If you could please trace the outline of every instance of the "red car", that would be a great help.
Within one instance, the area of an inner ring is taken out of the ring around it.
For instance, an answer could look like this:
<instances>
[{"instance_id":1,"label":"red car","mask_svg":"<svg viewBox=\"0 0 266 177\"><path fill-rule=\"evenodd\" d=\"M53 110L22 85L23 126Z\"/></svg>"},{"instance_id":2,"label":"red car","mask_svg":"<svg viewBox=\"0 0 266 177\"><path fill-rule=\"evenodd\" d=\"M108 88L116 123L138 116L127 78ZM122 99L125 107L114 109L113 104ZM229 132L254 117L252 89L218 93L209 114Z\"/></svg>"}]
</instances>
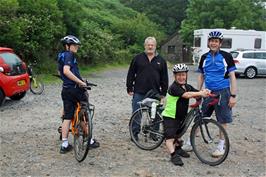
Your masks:
<instances>
[{"instance_id":1,"label":"red car","mask_svg":"<svg viewBox=\"0 0 266 177\"><path fill-rule=\"evenodd\" d=\"M8 48L0 47L0 105L4 102L5 98L5 97L9 97L13 100L18 100L22 99L25 95L27 90L29 90L30 86L30 81L29 76L27 72L27 68L25 63L16 55L12 49Z\"/></svg>"}]
</instances>

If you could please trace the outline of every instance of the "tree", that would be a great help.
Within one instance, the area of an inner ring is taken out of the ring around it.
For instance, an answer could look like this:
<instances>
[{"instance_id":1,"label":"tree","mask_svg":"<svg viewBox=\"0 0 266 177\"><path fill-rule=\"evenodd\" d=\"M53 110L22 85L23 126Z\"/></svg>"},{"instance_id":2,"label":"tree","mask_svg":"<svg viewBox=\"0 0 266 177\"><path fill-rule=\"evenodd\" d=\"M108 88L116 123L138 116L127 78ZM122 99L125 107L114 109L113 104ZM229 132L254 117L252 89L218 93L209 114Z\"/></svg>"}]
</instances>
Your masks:
<instances>
[{"instance_id":1,"label":"tree","mask_svg":"<svg viewBox=\"0 0 266 177\"><path fill-rule=\"evenodd\" d=\"M241 29L245 29L266 30L266 25L265 18L266 10L263 4L262 0L219 0L221 1L213 0L190 0L188 7L186 11L186 19L182 23L180 32L183 40L191 44L193 40L193 32L195 29L208 28L224 28L228 29L234 27Z\"/></svg>"}]
</instances>

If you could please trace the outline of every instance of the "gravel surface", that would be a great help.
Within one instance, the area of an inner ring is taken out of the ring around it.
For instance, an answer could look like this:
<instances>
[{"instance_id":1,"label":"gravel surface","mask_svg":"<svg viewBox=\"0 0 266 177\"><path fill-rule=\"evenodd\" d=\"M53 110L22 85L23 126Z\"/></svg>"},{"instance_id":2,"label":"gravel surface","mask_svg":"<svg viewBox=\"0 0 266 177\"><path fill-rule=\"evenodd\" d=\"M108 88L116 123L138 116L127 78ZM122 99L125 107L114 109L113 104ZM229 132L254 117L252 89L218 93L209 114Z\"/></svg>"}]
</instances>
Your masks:
<instances>
[{"instance_id":1,"label":"gravel surface","mask_svg":"<svg viewBox=\"0 0 266 177\"><path fill-rule=\"evenodd\" d=\"M81 164L75 160L73 152L62 155L59 152L60 143L57 129L60 124L60 113L62 109L61 92L61 85L60 80L55 84L45 86L45 92L41 95L34 95L28 92L25 98L19 101L15 101L7 100L4 105L0 107L1 129L1 147L0 145L1 176L102 176L106 177L111 176L137 176L144 177L163 176L167 177L174 176L196 176L203 177L228 176L232 177L243 176L266 176L266 150L265 152L266 133L265 123L266 117L266 77L249 80L244 78L238 78L238 101L237 105L234 109L234 121L228 128L231 147L229 155L225 162L218 166L212 167L201 163L192 152L190 159L183 159L184 163L184 167L174 166L170 161L164 144L160 147L152 151L145 151L138 148L130 141L128 128L128 124L131 113L131 97L126 94L125 80L127 72L127 68L112 70L93 74L87 77L92 82L98 84L98 87L94 88L90 91L90 100L96 107L94 121L94 135L101 144L100 148L96 149L90 150L86 159ZM189 75L189 83L196 87L196 79L197 75L194 71L196 67L192 66ZM171 71L169 72L171 83L172 81ZM69 141L73 142L72 134Z\"/></svg>"}]
</instances>

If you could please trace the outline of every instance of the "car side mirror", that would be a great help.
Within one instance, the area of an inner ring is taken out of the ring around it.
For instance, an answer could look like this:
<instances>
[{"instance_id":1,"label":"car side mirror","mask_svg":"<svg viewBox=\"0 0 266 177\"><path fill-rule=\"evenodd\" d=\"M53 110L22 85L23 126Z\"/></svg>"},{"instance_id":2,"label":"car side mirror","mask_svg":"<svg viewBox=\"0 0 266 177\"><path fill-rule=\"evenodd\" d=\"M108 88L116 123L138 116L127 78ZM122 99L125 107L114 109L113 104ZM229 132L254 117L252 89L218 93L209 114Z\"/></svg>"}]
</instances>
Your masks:
<instances>
[{"instance_id":1,"label":"car side mirror","mask_svg":"<svg viewBox=\"0 0 266 177\"><path fill-rule=\"evenodd\" d=\"M4 68L2 67L0 67L0 72L4 72Z\"/></svg>"}]
</instances>

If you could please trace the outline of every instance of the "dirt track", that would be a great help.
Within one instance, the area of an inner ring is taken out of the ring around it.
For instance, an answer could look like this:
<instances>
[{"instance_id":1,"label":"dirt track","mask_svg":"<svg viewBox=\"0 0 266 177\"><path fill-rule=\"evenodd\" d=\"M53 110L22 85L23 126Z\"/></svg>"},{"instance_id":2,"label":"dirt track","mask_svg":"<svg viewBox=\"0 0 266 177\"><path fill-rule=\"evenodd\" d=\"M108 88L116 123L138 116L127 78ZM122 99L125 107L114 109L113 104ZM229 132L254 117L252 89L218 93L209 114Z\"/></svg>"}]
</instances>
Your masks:
<instances>
[{"instance_id":1,"label":"dirt track","mask_svg":"<svg viewBox=\"0 0 266 177\"><path fill-rule=\"evenodd\" d=\"M131 98L126 94L125 81L127 68L117 69L118 70L94 74L89 77L90 81L98 84L98 87L93 89L90 93L90 101L96 105L96 114L94 120L94 134L101 144L100 148L89 151L87 158L82 163L78 163L74 158L73 152L62 156L59 152L60 143L57 129L60 124L60 112L62 105L60 95L61 87L61 83L50 85L46 85L45 92L41 95L34 95L28 92L25 98L20 101L15 101L7 100L4 106L0 107L1 129L1 147L0 145L1 176L124 176L200 176L204 177L227 176L233 177L240 176L266 176L266 153L265 149L266 143L266 95L266 78L258 78L250 80L242 78L238 78L238 103L234 110L234 122L230 125L228 129L231 145L231 149L227 160L219 166L215 167L211 167L200 162L192 152L190 159L183 159L185 165L182 167L173 166L170 161L164 145L153 151L144 151L139 149L130 141L128 129L128 124L131 113ZM193 71L196 68L193 67L189 73L189 82L196 87L196 78L197 74ZM169 73L171 81L172 80L171 73Z\"/></svg>"}]
</instances>

